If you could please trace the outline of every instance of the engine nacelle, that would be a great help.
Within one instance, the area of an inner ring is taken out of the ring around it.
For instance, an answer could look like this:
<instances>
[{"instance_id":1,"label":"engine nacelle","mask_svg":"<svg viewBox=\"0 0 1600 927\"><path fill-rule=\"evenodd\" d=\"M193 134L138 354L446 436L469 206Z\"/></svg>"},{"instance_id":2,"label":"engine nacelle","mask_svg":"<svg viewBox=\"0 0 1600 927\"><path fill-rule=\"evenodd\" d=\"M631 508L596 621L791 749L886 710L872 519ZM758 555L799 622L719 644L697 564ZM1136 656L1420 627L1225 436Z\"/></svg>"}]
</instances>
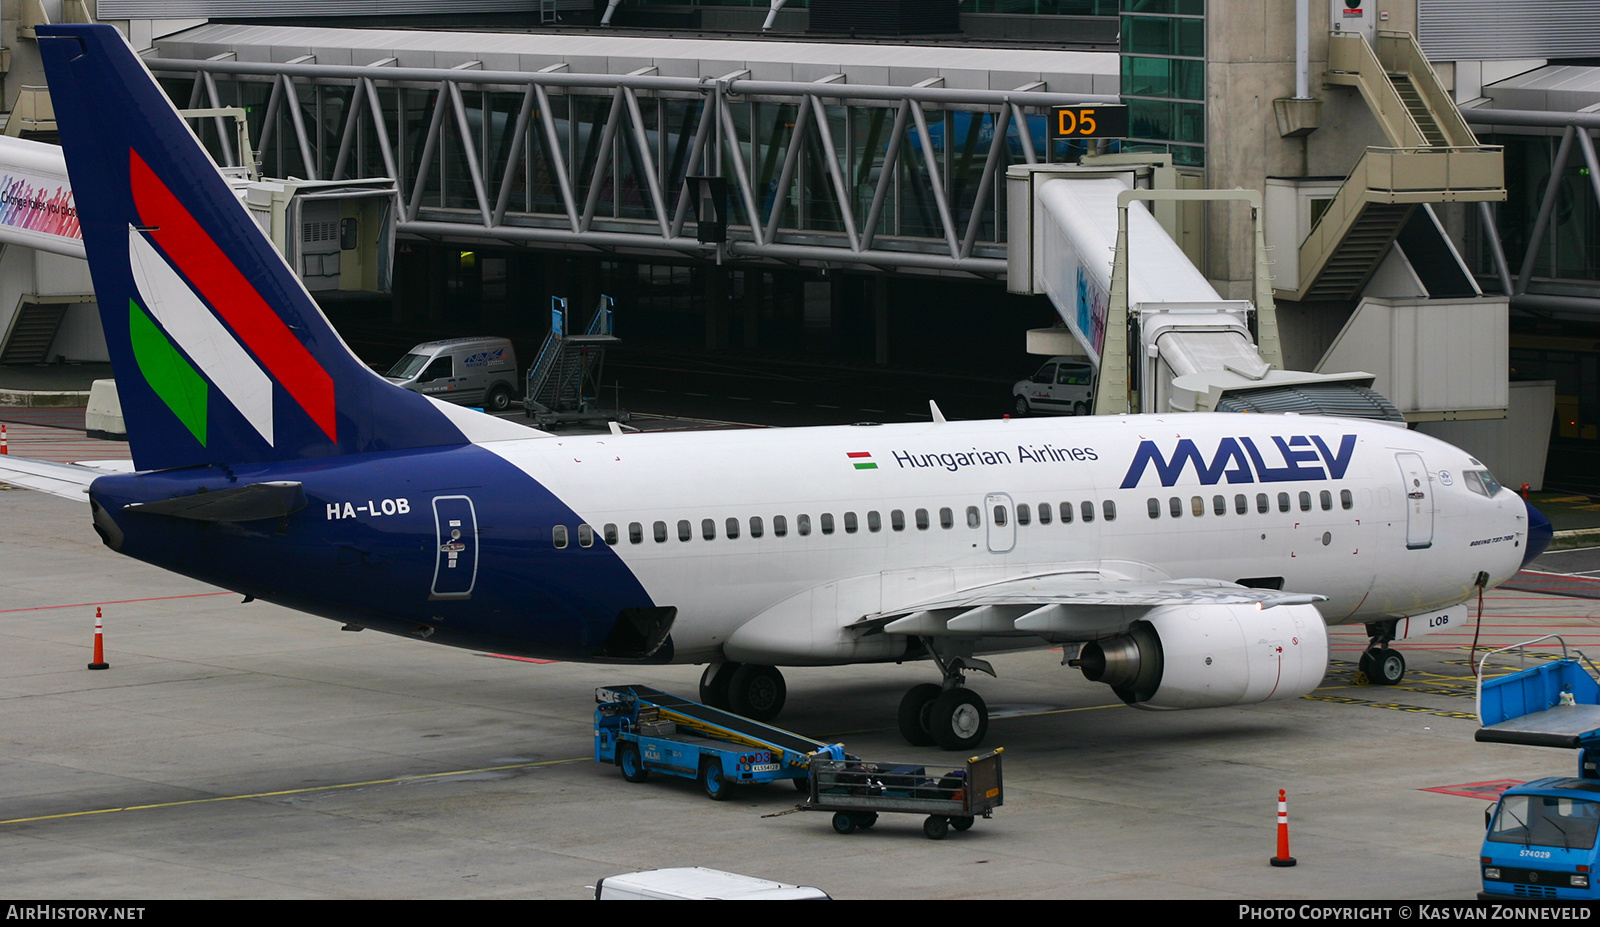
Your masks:
<instances>
[{"instance_id":1,"label":"engine nacelle","mask_svg":"<svg viewBox=\"0 0 1600 927\"><path fill-rule=\"evenodd\" d=\"M1107 683L1130 706L1151 709L1184 709L1228 706L1301 697L1314 689L1325 676L1328 657L1327 627L1318 611L1312 605L1283 605L1264 609L1242 604L1168 605L1150 610L1143 620L1134 622L1126 634L1085 644L1070 665L1079 667L1089 680Z\"/></svg>"}]
</instances>

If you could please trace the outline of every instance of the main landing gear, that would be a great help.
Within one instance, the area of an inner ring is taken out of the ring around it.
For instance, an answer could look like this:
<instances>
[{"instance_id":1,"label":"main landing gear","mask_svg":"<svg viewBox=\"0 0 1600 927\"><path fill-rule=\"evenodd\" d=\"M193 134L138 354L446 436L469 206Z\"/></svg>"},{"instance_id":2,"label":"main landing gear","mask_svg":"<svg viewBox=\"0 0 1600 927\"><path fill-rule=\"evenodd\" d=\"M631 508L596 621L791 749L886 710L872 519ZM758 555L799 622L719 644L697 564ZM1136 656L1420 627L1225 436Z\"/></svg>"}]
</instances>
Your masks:
<instances>
[{"instance_id":1,"label":"main landing gear","mask_svg":"<svg viewBox=\"0 0 1600 927\"><path fill-rule=\"evenodd\" d=\"M709 664L703 673L699 686L700 701L704 704L763 722L774 720L781 711L786 700L786 687L782 674L773 666L733 663Z\"/></svg>"},{"instance_id":2,"label":"main landing gear","mask_svg":"<svg viewBox=\"0 0 1600 927\"><path fill-rule=\"evenodd\" d=\"M1403 680L1407 664L1402 653L1388 646L1394 640L1397 621L1390 620L1365 624L1369 637L1369 646L1359 659L1358 667L1367 677L1370 683L1376 685L1397 685Z\"/></svg>"},{"instance_id":3,"label":"main landing gear","mask_svg":"<svg viewBox=\"0 0 1600 927\"><path fill-rule=\"evenodd\" d=\"M965 687L964 670L968 668L995 675L991 664L969 656L941 654L939 649L925 638L923 642L939 666L944 678L942 684L925 683L912 687L903 698L898 711L898 725L903 738L912 746L937 746L950 751L968 750L981 743L987 732L988 713L985 702L977 693Z\"/></svg>"}]
</instances>

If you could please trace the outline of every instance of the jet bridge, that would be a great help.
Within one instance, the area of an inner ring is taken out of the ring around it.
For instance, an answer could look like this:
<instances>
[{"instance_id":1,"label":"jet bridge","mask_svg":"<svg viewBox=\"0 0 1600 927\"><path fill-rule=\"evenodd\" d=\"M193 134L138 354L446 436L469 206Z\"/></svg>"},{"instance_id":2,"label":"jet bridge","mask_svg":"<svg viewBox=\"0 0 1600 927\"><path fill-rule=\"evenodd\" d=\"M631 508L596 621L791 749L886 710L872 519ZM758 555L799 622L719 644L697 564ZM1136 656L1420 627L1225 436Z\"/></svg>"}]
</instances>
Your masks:
<instances>
[{"instance_id":1,"label":"jet bridge","mask_svg":"<svg viewBox=\"0 0 1600 927\"><path fill-rule=\"evenodd\" d=\"M1075 341L1097 370L1093 410L1095 414L1256 409L1344 415L1402 421L1395 407L1371 388L1375 377L1366 373L1322 374L1284 370L1262 231L1260 194L1253 191L1163 190L1141 189L1155 173L1148 165L1015 165L1007 173L1009 220L1008 287L1012 293L1048 295ZM1224 300L1185 255L1145 202L1163 204L1183 200L1241 200L1248 204L1255 220L1257 259L1254 300Z\"/></svg>"}]
</instances>

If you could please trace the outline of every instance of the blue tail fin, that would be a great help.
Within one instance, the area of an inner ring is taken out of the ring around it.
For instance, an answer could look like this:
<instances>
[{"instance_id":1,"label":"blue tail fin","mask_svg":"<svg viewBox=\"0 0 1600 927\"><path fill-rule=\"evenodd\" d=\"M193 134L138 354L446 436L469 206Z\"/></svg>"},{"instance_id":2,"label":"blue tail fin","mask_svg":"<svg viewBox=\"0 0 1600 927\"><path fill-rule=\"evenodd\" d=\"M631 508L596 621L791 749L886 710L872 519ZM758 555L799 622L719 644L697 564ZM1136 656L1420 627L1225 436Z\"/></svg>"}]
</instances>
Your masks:
<instances>
[{"instance_id":1,"label":"blue tail fin","mask_svg":"<svg viewBox=\"0 0 1600 927\"><path fill-rule=\"evenodd\" d=\"M120 34L105 25L59 25L37 31L135 464L142 469L294 460L360 452L466 443L461 430L430 400L385 382L351 354L299 281L242 206L207 154Z\"/></svg>"}]
</instances>

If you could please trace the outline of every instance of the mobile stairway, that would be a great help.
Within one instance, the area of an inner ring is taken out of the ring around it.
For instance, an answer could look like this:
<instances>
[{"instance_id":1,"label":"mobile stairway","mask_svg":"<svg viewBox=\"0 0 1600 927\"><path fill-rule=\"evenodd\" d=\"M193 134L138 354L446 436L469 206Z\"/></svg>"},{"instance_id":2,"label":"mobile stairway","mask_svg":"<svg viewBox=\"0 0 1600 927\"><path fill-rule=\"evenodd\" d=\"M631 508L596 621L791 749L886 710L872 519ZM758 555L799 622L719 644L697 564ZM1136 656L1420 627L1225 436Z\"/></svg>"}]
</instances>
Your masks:
<instances>
[{"instance_id":1,"label":"mobile stairway","mask_svg":"<svg viewBox=\"0 0 1600 927\"><path fill-rule=\"evenodd\" d=\"M567 300L552 296L552 327L527 375L523 401L525 414L542 426L560 423L613 420L625 423L632 416L619 408L603 409L599 400L600 384L606 348L620 342L614 334L614 300L603 294L587 326L580 333L566 334Z\"/></svg>"}]
</instances>

